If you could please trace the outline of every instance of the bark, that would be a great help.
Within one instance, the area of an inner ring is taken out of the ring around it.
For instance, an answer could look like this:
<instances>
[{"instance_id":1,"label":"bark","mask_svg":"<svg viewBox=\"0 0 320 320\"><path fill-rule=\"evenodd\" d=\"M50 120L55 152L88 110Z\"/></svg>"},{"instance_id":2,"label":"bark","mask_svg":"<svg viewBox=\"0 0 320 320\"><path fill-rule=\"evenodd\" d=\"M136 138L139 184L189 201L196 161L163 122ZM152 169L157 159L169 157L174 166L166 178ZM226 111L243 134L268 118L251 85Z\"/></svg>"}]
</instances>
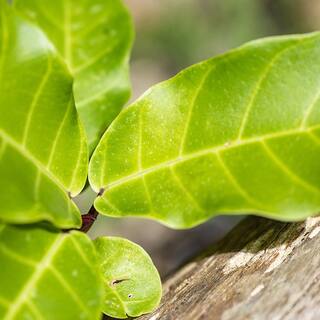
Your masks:
<instances>
[{"instance_id":1,"label":"bark","mask_svg":"<svg viewBox=\"0 0 320 320\"><path fill-rule=\"evenodd\" d=\"M310 218L304 223L282 223L255 217L249 217L242 222L221 241L198 258L186 265L164 283L164 296L160 307L153 314L142 317L138 320L174 320L221 319L225 320L244 319L320 319L320 249L320 218Z\"/></svg>"}]
</instances>

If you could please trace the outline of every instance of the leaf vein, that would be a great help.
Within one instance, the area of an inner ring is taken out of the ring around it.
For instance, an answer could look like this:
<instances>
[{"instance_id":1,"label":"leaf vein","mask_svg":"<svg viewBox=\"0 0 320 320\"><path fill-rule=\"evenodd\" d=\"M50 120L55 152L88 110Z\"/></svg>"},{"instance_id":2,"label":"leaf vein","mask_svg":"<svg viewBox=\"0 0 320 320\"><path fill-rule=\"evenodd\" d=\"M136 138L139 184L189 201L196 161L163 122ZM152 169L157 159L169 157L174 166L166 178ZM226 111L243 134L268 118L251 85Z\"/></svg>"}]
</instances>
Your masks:
<instances>
[{"instance_id":1,"label":"leaf vein","mask_svg":"<svg viewBox=\"0 0 320 320\"><path fill-rule=\"evenodd\" d=\"M79 306L82 310L86 312L86 313L90 318L90 312L86 306L84 304L80 297L76 292L70 285L63 277L59 271L52 265L48 267L50 268L49 269L56 278L60 283L63 286L73 299Z\"/></svg>"},{"instance_id":2,"label":"leaf vein","mask_svg":"<svg viewBox=\"0 0 320 320\"><path fill-rule=\"evenodd\" d=\"M110 199L105 198L107 197L102 197L102 199L105 203L105 204L111 208L114 212L121 213L121 212L116 206L111 203Z\"/></svg>"},{"instance_id":3,"label":"leaf vein","mask_svg":"<svg viewBox=\"0 0 320 320\"><path fill-rule=\"evenodd\" d=\"M25 265L29 265L30 266L35 267L37 263L37 261L35 261L20 255L15 252L9 248L2 242L1 244L0 242L0 250L6 255L16 261Z\"/></svg>"},{"instance_id":4,"label":"leaf vein","mask_svg":"<svg viewBox=\"0 0 320 320\"><path fill-rule=\"evenodd\" d=\"M4 141L5 141L15 149L22 155L29 160L37 167L40 169L43 174L55 182L56 186L57 185L65 194L66 192L64 187L60 182L43 164L28 151L30 150L22 148L18 142L8 134L0 128L0 135Z\"/></svg>"},{"instance_id":5,"label":"leaf vein","mask_svg":"<svg viewBox=\"0 0 320 320\"><path fill-rule=\"evenodd\" d=\"M35 199L39 201L40 199L40 194L41 178L41 171L37 168L35 184L35 194L34 192L35 196Z\"/></svg>"},{"instance_id":6,"label":"leaf vein","mask_svg":"<svg viewBox=\"0 0 320 320\"><path fill-rule=\"evenodd\" d=\"M213 65L205 72L196 90L193 98L190 105L189 110L184 128L180 145L179 153L180 157L183 153L184 148L186 139L192 118L193 110L195 106L196 101L199 96L204 85L209 76L215 67L215 65Z\"/></svg>"},{"instance_id":7,"label":"leaf vein","mask_svg":"<svg viewBox=\"0 0 320 320\"><path fill-rule=\"evenodd\" d=\"M170 171L179 188L181 189L186 196L196 209L202 213L204 213L206 212L195 199L189 191L182 182L180 178L176 173L173 166L171 166L170 169Z\"/></svg>"},{"instance_id":8,"label":"leaf vein","mask_svg":"<svg viewBox=\"0 0 320 320\"><path fill-rule=\"evenodd\" d=\"M44 319L38 308L37 308L31 300L30 300L26 302L26 304L30 310L36 318L37 319L42 320Z\"/></svg>"},{"instance_id":9,"label":"leaf vein","mask_svg":"<svg viewBox=\"0 0 320 320\"><path fill-rule=\"evenodd\" d=\"M95 56L94 56L86 62L76 68L73 69L73 73L76 77L80 73L87 69L93 65L106 55L110 53L114 48L115 47L106 47L106 49L101 51L100 53Z\"/></svg>"},{"instance_id":10,"label":"leaf vein","mask_svg":"<svg viewBox=\"0 0 320 320\"><path fill-rule=\"evenodd\" d=\"M92 268L92 263L88 260L87 256L83 253L79 246L78 242L72 237L70 237L72 243L79 255L85 263L86 264L91 268Z\"/></svg>"},{"instance_id":11,"label":"leaf vein","mask_svg":"<svg viewBox=\"0 0 320 320\"><path fill-rule=\"evenodd\" d=\"M80 146L80 148L78 154L77 162L75 168L71 177L69 187L69 188L67 189L72 190L74 185L75 185L75 180L79 172L79 170L83 156L85 153L87 157L88 156L87 153L87 146L85 143L81 143ZM78 121L78 127L81 135L82 130L80 121ZM88 158L87 159L87 163L85 164L88 164ZM71 195L73 196L72 192Z\"/></svg>"},{"instance_id":12,"label":"leaf vein","mask_svg":"<svg viewBox=\"0 0 320 320\"><path fill-rule=\"evenodd\" d=\"M138 155L137 159L138 165L138 171L140 171L143 169L142 166L142 129L143 125L142 121L142 107L141 105L139 112L139 134L138 151ZM145 177L144 175L142 178L142 180L147 197L149 205L150 212L154 211L153 204L149 189L146 182Z\"/></svg>"},{"instance_id":13,"label":"leaf vein","mask_svg":"<svg viewBox=\"0 0 320 320\"><path fill-rule=\"evenodd\" d=\"M108 15L106 15L107 11L103 11L103 14L105 14L101 17L96 17L96 19L93 24L92 23L89 27L88 24L83 30L83 31L78 33L77 38L84 38L100 27L102 26L103 28L106 24L107 26L109 22L108 19L107 21Z\"/></svg>"},{"instance_id":14,"label":"leaf vein","mask_svg":"<svg viewBox=\"0 0 320 320\"><path fill-rule=\"evenodd\" d=\"M250 204L252 204L258 208L262 206L264 206L263 205L253 198L251 196L239 183L234 175L230 170L226 164L222 157L218 152L216 155L219 162L222 168L229 180L242 197Z\"/></svg>"},{"instance_id":15,"label":"leaf vein","mask_svg":"<svg viewBox=\"0 0 320 320\"><path fill-rule=\"evenodd\" d=\"M69 113L72 108L72 104L73 100L72 95L71 97L66 110L62 120L56 133L56 135L52 145L52 148L49 157L46 167L49 171L50 170L56 150L63 128L67 119Z\"/></svg>"},{"instance_id":16,"label":"leaf vein","mask_svg":"<svg viewBox=\"0 0 320 320\"><path fill-rule=\"evenodd\" d=\"M303 118L301 122L300 127L302 129L306 128L307 122L313 110L320 98L320 90L318 90L316 95L308 107Z\"/></svg>"},{"instance_id":17,"label":"leaf vein","mask_svg":"<svg viewBox=\"0 0 320 320\"><path fill-rule=\"evenodd\" d=\"M31 291L43 274L45 270L47 270L53 258L62 244L64 240L64 236L59 235L53 242L50 248L47 253L43 258L37 265L36 269L29 279L22 288L15 301L11 304L10 308L4 318L6 320L14 319L17 313L25 302L30 294Z\"/></svg>"},{"instance_id":18,"label":"leaf vein","mask_svg":"<svg viewBox=\"0 0 320 320\"><path fill-rule=\"evenodd\" d=\"M249 100L248 106L246 108L240 127L238 134L237 140L240 141L242 137L247 124L248 119L252 109L254 106L255 101L261 89L262 84L266 79L275 64L280 57L287 51L291 49L300 43L301 39L293 44L289 45L289 46L282 49L275 54L273 58L269 61L264 69L260 78L257 82L257 83Z\"/></svg>"},{"instance_id":19,"label":"leaf vein","mask_svg":"<svg viewBox=\"0 0 320 320\"><path fill-rule=\"evenodd\" d=\"M266 142L262 141L261 142L261 143L264 149L270 158L276 165L277 166L285 172L287 176L291 178L291 180L295 181L306 189L318 194L320 190L319 188L311 184L296 174L281 160L279 158L274 152L267 144Z\"/></svg>"},{"instance_id":20,"label":"leaf vein","mask_svg":"<svg viewBox=\"0 0 320 320\"><path fill-rule=\"evenodd\" d=\"M111 182L105 186L101 186L105 189L105 192L118 186L122 184L148 174L168 167L179 163L197 158L203 156L211 154L215 154L221 151L224 151L241 146L255 143L259 143L264 140L275 139L299 133L310 132L315 129L320 128L320 125L311 127L302 131L300 128L297 128L276 133L272 133L257 137L243 139L239 141L235 140L231 142L227 145L220 145L210 148L187 154L153 166L131 174L127 176Z\"/></svg>"},{"instance_id":21,"label":"leaf vein","mask_svg":"<svg viewBox=\"0 0 320 320\"><path fill-rule=\"evenodd\" d=\"M27 117L26 121L22 140L22 144L24 147L26 146L31 123L34 112L40 98L43 92L43 90L50 76L52 69L52 58L48 55L46 71L43 76L43 77L39 83L39 85L37 89L34 94Z\"/></svg>"}]
</instances>

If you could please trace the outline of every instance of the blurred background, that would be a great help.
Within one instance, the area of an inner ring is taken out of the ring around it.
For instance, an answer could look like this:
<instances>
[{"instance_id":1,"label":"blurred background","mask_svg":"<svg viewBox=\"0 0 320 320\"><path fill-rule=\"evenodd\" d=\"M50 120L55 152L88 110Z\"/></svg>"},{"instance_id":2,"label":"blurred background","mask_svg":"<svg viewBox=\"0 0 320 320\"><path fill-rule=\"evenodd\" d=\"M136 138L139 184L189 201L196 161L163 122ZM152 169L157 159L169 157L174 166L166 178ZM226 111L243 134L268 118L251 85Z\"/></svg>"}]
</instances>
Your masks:
<instances>
[{"instance_id":1,"label":"blurred background","mask_svg":"<svg viewBox=\"0 0 320 320\"><path fill-rule=\"evenodd\" d=\"M309 32L320 29L320 0L125 0L127 5L132 14L135 23L136 37L131 63L132 82L133 88L132 100L136 98L153 84L165 80L178 72L185 67L223 52L250 40L272 35ZM219 239L238 222L241 217L218 217L194 229L183 231L177 231L171 230L155 222L139 219L128 218L124 219L113 219L100 216L89 234L94 238L100 235L123 236L142 245L151 255L163 278L172 272L189 259ZM95 196L90 190L81 197L93 200ZM89 209L83 205L83 212Z\"/></svg>"}]
</instances>

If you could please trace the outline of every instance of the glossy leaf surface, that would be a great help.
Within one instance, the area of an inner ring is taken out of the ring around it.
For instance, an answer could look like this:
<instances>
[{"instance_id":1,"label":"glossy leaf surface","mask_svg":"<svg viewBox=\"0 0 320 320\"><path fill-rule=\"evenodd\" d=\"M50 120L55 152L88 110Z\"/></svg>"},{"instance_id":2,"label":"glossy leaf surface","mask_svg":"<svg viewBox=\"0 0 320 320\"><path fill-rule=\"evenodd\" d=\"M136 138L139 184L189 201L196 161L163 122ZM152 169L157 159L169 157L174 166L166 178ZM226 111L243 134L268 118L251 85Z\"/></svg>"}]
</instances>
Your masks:
<instances>
[{"instance_id":1,"label":"glossy leaf surface","mask_svg":"<svg viewBox=\"0 0 320 320\"><path fill-rule=\"evenodd\" d=\"M59 51L67 63L75 79L74 88L76 105L86 130L91 151L95 147L104 131L116 116L129 97L130 87L128 72L128 60L133 38L133 29L131 20L127 11L120 0L56 0L52 1L32 0L15 0L16 8L38 24L42 28Z\"/></svg>"},{"instance_id":2,"label":"glossy leaf surface","mask_svg":"<svg viewBox=\"0 0 320 320\"><path fill-rule=\"evenodd\" d=\"M230 52L191 67L169 80L152 88L119 116L107 131L92 157L89 171L91 184L96 191L104 190L103 196L96 199L95 206L99 212L113 216L141 216L156 219L172 227L181 228L194 226L220 213L253 213L281 220L299 220L320 211L320 37L319 32L308 35L269 38L252 42Z\"/></svg>"},{"instance_id":3,"label":"glossy leaf surface","mask_svg":"<svg viewBox=\"0 0 320 320\"><path fill-rule=\"evenodd\" d=\"M68 233L59 233L34 226L28 227L2 226L0 228L0 259L1 263L0 284L0 318L4 320L39 319L51 320L88 319L96 320L100 318L101 306L103 295L102 279L95 251L91 241L85 234L75 231Z\"/></svg>"},{"instance_id":4,"label":"glossy leaf surface","mask_svg":"<svg viewBox=\"0 0 320 320\"><path fill-rule=\"evenodd\" d=\"M15 16L4 0L0 0L0 7L0 111L0 220L15 223L27 223L45 219L65 228L79 226L81 222L79 211L67 195L76 195L82 190L87 176L87 147L84 133L80 125L73 98L72 89L72 80L67 70L55 50L42 32L19 17Z\"/></svg>"},{"instance_id":5,"label":"glossy leaf surface","mask_svg":"<svg viewBox=\"0 0 320 320\"><path fill-rule=\"evenodd\" d=\"M103 308L103 312L108 315L117 318L127 318L127 316L136 317L142 314L150 312L157 307L160 301L162 289L159 275L150 258L144 250L139 246L125 239L110 237L104 237L93 240L102 266L105 283L105 300Z\"/></svg>"}]
</instances>

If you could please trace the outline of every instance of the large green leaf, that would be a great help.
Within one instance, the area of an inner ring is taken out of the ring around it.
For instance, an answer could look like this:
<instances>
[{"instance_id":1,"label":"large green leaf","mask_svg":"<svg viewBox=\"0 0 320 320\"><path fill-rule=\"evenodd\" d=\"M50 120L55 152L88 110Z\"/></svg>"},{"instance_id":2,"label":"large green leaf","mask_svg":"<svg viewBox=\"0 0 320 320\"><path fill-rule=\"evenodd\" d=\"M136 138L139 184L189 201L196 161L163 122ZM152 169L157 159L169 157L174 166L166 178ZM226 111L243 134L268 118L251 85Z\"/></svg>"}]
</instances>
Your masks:
<instances>
[{"instance_id":1,"label":"large green leaf","mask_svg":"<svg viewBox=\"0 0 320 320\"><path fill-rule=\"evenodd\" d=\"M129 96L130 88L128 73L128 60L133 38L133 29L130 17L121 0L56 0L52 1L34 0L14 0L16 8L38 24L46 33L66 61L75 79L74 89L76 105L80 114L81 119L84 123L89 142L91 152L96 145L102 134L119 112Z\"/></svg>"},{"instance_id":2,"label":"large green leaf","mask_svg":"<svg viewBox=\"0 0 320 320\"><path fill-rule=\"evenodd\" d=\"M219 213L234 213L245 212L254 213L282 220L295 220L304 218L320 210L320 33L307 35L270 38L252 42L228 53L188 68L172 79L154 87L121 114L109 128L97 148L91 160L89 172L91 184L96 191L104 190L102 197L96 199L95 206L99 212L113 216L135 215L153 218L173 227L181 228L196 225Z\"/></svg>"},{"instance_id":3,"label":"large green leaf","mask_svg":"<svg viewBox=\"0 0 320 320\"><path fill-rule=\"evenodd\" d=\"M150 258L144 250L136 244L124 239L112 237L105 237L94 240L95 247L96 247L104 276L105 284L105 302L102 310L107 315L118 318L127 318L127 316L136 317L152 311L158 306L161 298L161 281L158 273Z\"/></svg>"},{"instance_id":4,"label":"large green leaf","mask_svg":"<svg viewBox=\"0 0 320 320\"><path fill-rule=\"evenodd\" d=\"M12 9L7 5L5 0L0 0L0 7L0 150L0 220L17 223L26 223L45 219L65 228L76 227L81 224L80 212L69 198L68 193L73 196L79 193L85 184L87 173L87 147L84 133L80 125L73 98L71 77L52 46L48 41L43 33L33 26L13 14Z\"/></svg>"},{"instance_id":5,"label":"large green leaf","mask_svg":"<svg viewBox=\"0 0 320 320\"><path fill-rule=\"evenodd\" d=\"M38 319L49 320L91 319L96 320L100 317L104 291L102 277L94 247L91 241L85 234L75 231L68 233L60 233L34 226L27 227L23 226L18 227L1 225L0 230L0 263L1 267L0 280L0 318L4 320Z\"/></svg>"}]
</instances>

